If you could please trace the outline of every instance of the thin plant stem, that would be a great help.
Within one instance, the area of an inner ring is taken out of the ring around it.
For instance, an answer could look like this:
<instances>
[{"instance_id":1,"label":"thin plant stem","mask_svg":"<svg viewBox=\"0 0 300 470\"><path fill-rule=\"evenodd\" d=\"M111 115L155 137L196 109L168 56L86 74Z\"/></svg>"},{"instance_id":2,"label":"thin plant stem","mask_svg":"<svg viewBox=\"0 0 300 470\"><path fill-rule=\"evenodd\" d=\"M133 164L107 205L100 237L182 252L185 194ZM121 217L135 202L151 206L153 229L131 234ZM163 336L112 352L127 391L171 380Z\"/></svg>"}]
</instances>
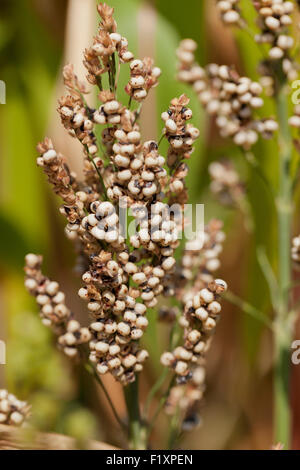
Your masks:
<instances>
[{"instance_id":1,"label":"thin plant stem","mask_svg":"<svg viewBox=\"0 0 300 470\"><path fill-rule=\"evenodd\" d=\"M223 295L226 300L240 308L243 312L249 315L259 321L265 324L268 328L272 329L272 321L262 312L230 291L228 291Z\"/></svg>"},{"instance_id":2,"label":"thin plant stem","mask_svg":"<svg viewBox=\"0 0 300 470\"><path fill-rule=\"evenodd\" d=\"M262 169L260 164L253 153L249 151L246 151L242 149L243 155L245 156L246 160L252 167L256 172L264 184L268 194L270 197L271 201L274 201L274 192L272 187L270 183L264 173Z\"/></svg>"},{"instance_id":3,"label":"thin plant stem","mask_svg":"<svg viewBox=\"0 0 300 470\"><path fill-rule=\"evenodd\" d=\"M98 175L102 188L104 194L106 199L107 199L107 193L105 185L101 174L98 168L88 150L88 149L87 145L84 145L85 149L87 153L87 155L89 159L93 165Z\"/></svg>"},{"instance_id":4,"label":"thin plant stem","mask_svg":"<svg viewBox=\"0 0 300 470\"><path fill-rule=\"evenodd\" d=\"M290 372L290 348L292 336L290 325L288 321L290 308L289 301L290 298L288 288L291 283L291 270L290 251L292 216L292 189L290 172L290 168L292 156L292 138L288 122L288 92L285 80L281 80L276 99L279 127L279 188L277 200L278 230L279 272L278 281L279 289L279 304L276 312L274 340L275 352L274 385L274 442L280 442L284 445L286 449L290 448L291 432L291 417L289 392Z\"/></svg>"},{"instance_id":5,"label":"thin plant stem","mask_svg":"<svg viewBox=\"0 0 300 470\"><path fill-rule=\"evenodd\" d=\"M136 380L132 383L123 388L128 415L129 425L129 444L131 449L138 450L146 450L146 429L142 422L140 414L139 401L139 394L138 377L136 377Z\"/></svg>"},{"instance_id":6,"label":"thin plant stem","mask_svg":"<svg viewBox=\"0 0 300 470\"><path fill-rule=\"evenodd\" d=\"M115 84L115 92L117 91L118 85L120 74L121 67L120 60L118 60L118 65L116 73Z\"/></svg>"},{"instance_id":7,"label":"thin plant stem","mask_svg":"<svg viewBox=\"0 0 300 470\"><path fill-rule=\"evenodd\" d=\"M135 118L133 124L135 124L139 118L139 117L141 113L142 107L142 103L141 103L138 108L135 112Z\"/></svg>"},{"instance_id":8,"label":"thin plant stem","mask_svg":"<svg viewBox=\"0 0 300 470\"><path fill-rule=\"evenodd\" d=\"M149 411L149 410L152 400L156 394L160 389L164 383L169 373L169 370L165 368L151 389L148 395L144 409L144 415L147 416Z\"/></svg>"},{"instance_id":9,"label":"thin plant stem","mask_svg":"<svg viewBox=\"0 0 300 470\"><path fill-rule=\"evenodd\" d=\"M171 389L174 385L175 381L175 376L173 376L171 380L167 389L161 398L152 418L147 430L147 433L148 439L150 435L154 426L159 415L166 402L169 395Z\"/></svg>"},{"instance_id":10,"label":"thin plant stem","mask_svg":"<svg viewBox=\"0 0 300 470\"><path fill-rule=\"evenodd\" d=\"M159 147L162 141L165 136L165 134L163 133L160 138L158 142L158 147Z\"/></svg>"},{"instance_id":11,"label":"thin plant stem","mask_svg":"<svg viewBox=\"0 0 300 470\"><path fill-rule=\"evenodd\" d=\"M151 403L156 394L162 386L164 383L169 373L169 370L165 368L151 389L148 395L145 406L144 411L144 416L148 415ZM177 345L180 338L180 333L178 330L178 316L176 322L173 326L170 333L169 348L169 350L173 350ZM167 391L167 393L169 392L172 381L171 381Z\"/></svg>"},{"instance_id":12,"label":"thin plant stem","mask_svg":"<svg viewBox=\"0 0 300 470\"><path fill-rule=\"evenodd\" d=\"M109 394L106 389L102 381L96 372L93 366L89 363L85 365L85 369L92 375L103 391L106 398L109 404L113 414L116 420L122 429L123 431L127 432L127 427L125 424L118 415L118 414L111 399Z\"/></svg>"},{"instance_id":13,"label":"thin plant stem","mask_svg":"<svg viewBox=\"0 0 300 470\"><path fill-rule=\"evenodd\" d=\"M178 439L180 434L179 424L180 420L180 411L178 406L175 413L172 417L170 425L170 429L168 441L168 448L169 450L173 450Z\"/></svg>"},{"instance_id":14,"label":"thin plant stem","mask_svg":"<svg viewBox=\"0 0 300 470\"><path fill-rule=\"evenodd\" d=\"M96 78L98 89L99 87L100 91L103 91L102 78L101 76L97 76Z\"/></svg>"},{"instance_id":15,"label":"thin plant stem","mask_svg":"<svg viewBox=\"0 0 300 470\"><path fill-rule=\"evenodd\" d=\"M271 265L267 256L266 252L264 248L260 246L257 250L257 258L262 271L266 280L268 284L271 296L272 303L274 311L277 309L279 300L278 289L278 283Z\"/></svg>"}]
</instances>

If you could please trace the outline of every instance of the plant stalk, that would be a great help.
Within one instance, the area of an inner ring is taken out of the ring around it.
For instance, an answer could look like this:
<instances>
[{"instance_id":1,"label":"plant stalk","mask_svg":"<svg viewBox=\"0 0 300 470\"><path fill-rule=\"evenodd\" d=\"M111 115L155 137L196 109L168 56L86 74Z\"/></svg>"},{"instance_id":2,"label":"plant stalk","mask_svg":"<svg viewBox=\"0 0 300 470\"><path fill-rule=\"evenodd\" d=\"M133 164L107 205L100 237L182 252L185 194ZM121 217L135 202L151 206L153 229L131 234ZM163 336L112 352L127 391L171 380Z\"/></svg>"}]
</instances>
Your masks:
<instances>
[{"instance_id":1,"label":"plant stalk","mask_svg":"<svg viewBox=\"0 0 300 470\"><path fill-rule=\"evenodd\" d=\"M138 378L136 378L135 382L124 387L124 393L125 399L128 415L129 423L128 427L129 431L129 444L131 449L136 450L146 450L147 446L146 444L147 434L146 429L142 422L140 414L139 401L139 395Z\"/></svg>"},{"instance_id":2,"label":"plant stalk","mask_svg":"<svg viewBox=\"0 0 300 470\"><path fill-rule=\"evenodd\" d=\"M288 287L291 283L291 270L290 251L292 220L292 187L290 171L290 167L292 156L292 138L288 122L289 115L288 110L288 102L287 87L285 82L280 84L277 97L277 107L279 127L279 188L277 202L278 230L278 252L279 260L278 264L279 272L278 278L279 294L279 304L276 312L274 334L275 359L274 382L274 436L275 442L280 442L284 445L286 449L290 448L291 432L291 418L289 388L290 378L290 361L289 352L292 339L292 329L290 328L289 315L290 308L289 301L290 297Z\"/></svg>"}]
</instances>

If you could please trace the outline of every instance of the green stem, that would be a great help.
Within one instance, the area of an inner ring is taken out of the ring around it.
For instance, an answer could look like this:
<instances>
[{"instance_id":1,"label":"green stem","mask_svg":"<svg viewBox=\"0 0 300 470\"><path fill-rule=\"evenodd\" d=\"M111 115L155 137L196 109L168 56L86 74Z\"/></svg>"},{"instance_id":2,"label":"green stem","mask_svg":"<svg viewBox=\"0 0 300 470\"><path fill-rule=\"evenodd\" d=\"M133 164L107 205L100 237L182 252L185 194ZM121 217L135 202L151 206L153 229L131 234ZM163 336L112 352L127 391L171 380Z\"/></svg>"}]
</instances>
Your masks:
<instances>
[{"instance_id":1,"label":"green stem","mask_svg":"<svg viewBox=\"0 0 300 470\"><path fill-rule=\"evenodd\" d=\"M106 200L108 199L106 187L100 171L95 162L93 158L89 153L87 145L84 145L87 155L90 161L93 165L98 175L102 189L103 192Z\"/></svg>"},{"instance_id":2,"label":"green stem","mask_svg":"<svg viewBox=\"0 0 300 470\"><path fill-rule=\"evenodd\" d=\"M139 401L139 395L138 378L136 378L135 382L124 387L124 393L127 410L128 414L129 424L129 444L131 449L138 450L146 450L146 438L147 436L145 427L142 422L140 414Z\"/></svg>"},{"instance_id":3,"label":"green stem","mask_svg":"<svg viewBox=\"0 0 300 470\"><path fill-rule=\"evenodd\" d=\"M100 386L111 408L113 414L116 420L120 426L122 430L127 430L127 428L125 424L118 415L118 414L111 399L109 394L106 389L102 381L95 370L95 369L90 363L86 363L85 366L86 370L92 375Z\"/></svg>"},{"instance_id":4,"label":"green stem","mask_svg":"<svg viewBox=\"0 0 300 470\"><path fill-rule=\"evenodd\" d=\"M252 305L242 299L230 291L227 291L224 295L224 297L227 301L240 308L242 312L243 312L263 323L268 327L272 329L272 323L271 321L264 313L257 309Z\"/></svg>"},{"instance_id":5,"label":"green stem","mask_svg":"<svg viewBox=\"0 0 300 470\"><path fill-rule=\"evenodd\" d=\"M161 398L152 418L147 430L147 436L149 440L149 438L154 427L155 423L169 396L171 388L174 386L175 382L175 376L173 376L166 391Z\"/></svg>"},{"instance_id":6,"label":"green stem","mask_svg":"<svg viewBox=\"0 0 300 470\"><path fill-rule=\"evenodd\" d=\"M281 83L279 88L276 102L278 115L279 129L279 188L277 202L278 228L279 272L278 280L279 290L279 304L276 312L274 337L275 355L274 386L274 424L275 442L281 442L287 450L290 446L291 432L291 419L289 389L290 375L290 363L289 352L292 338L292 334L288 319L289 319L289 294L288 287L291 283L291 270L290 251L292 216L292 189L290 171L290 167L292 156L292 138L288 122L289 115L288 110L287 88L285 83Z\"/></svg>"},{"instance_id":7,"label":"green stem","mask_svg":"<svg viewBox=\"0 0 300 470\"><path fill-rule=\"evenodd\" d=\"M169 450L173 450L179 438L180 432L179 428L180 420L180 411L178 407L175 413L172 417L170 425L170 429L168 441L168 448Z\"/></svg>"},{"instance_id":8,"label":"green stem","mask_svg":"<svg viewBox=\"0 0 300 470\"><path fill-rule=\"evenodd\" d=\"M132 102L132 98L130 95L128 105L127 107L129 111L130 110Z\"/></svg>"},{"instance_id":9,"label":"green stem","mask_svg":"<svg viewBox=\"0 0 300 470\"><path fill-rule=\"evenodd\" d=\"M160 389L164 383L169 373L169 369L165 368L151 389L148 395L145 406L144 411L144 415L147 416L149 412L150 407L152 400L156 394Z\"/></svg>"}]
</instances>

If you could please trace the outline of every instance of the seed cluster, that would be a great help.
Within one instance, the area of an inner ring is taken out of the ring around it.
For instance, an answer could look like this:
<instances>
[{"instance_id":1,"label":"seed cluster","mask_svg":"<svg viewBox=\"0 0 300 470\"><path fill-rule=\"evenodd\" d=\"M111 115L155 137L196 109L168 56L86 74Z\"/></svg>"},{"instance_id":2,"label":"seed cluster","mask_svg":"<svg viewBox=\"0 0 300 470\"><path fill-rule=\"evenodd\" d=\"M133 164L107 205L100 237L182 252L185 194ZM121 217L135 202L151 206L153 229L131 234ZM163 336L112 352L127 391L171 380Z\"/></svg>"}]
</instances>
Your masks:
<instances>
[{"instance_id":1,"label":"seed cluster","mask_svg":"<svg viewBox=\"0 0 300 470\"><path fill-rule=\"evenodd\" d=\"M205 390L205 386L206 372L205 367L198 365L193 369L193 375L189 382L184 386L180 385L176 385L171 388L165 407L166 414L170 415L174 415L178 408L183 416L183 420L181 425L182 431L191 431L197 427L200 422L200 417L196 411L197 407L196 405L200 402L203 397Z\"/></svg>"},{"instance_id":2,"label":"seed cluster","mask_svg":"<svg viewBox=\"0 0 300 470\"><path fill-rule=\"evenodd\" d=\"M108 195L111 199L118 200L123 197L127 199L125 199L130 207L134 202L146 200L150 202L161 192L161 188L165 185L166 171L163 167L165 160L158 152L158 144L154 141L149 141L140 146L137 141L140 137L139 131L132 131L126 134L124 130L121 129L116 131L115 135L116 141L113 147L113 154L112 159L118 170L117 172L112 175L111 184L108 190Z\"/></svg>"},{"instance_id":3,"label":"seed cluster","mask_svg":"<svg viewBox=\"0 0 300 470\"><path fill-rule=\"evenodd\" d=\"M177 345L172 353L168 352L162 356L162 362L173 369L177 384L171 388L166 405L166 413L173 414L180 408L182 415L182 430L193 429L199 422L199 418L196 412L197 404L202 398L205 388L205 353L209 347L220 310L219 296L226 287L226 282L219 280L215 280L215 273L220 266L220 256L225 235L222 231L222 222L218 220L211 220L204 230L204 234L200 233L192 240L186 242L180 265L177 268L175 275L172 279L174 294L183 312L181 318L177 309L164 307L162 319L171 323L179 315L179 323L184 331L183 346Z\"/></svg>"},{"instance_id":4,"label":"seed cluster","mask_svg":"<svg viewBox=\"0 0 300 470\"><path fill-rule=\"evenodd\" d=\"M84 57L84 64L88 71L87 80L93 85L98 85L101 90L102 88L102 74L108 73L111 92L113 87L112 79L112 75L115 71L116 66L115 61L115 53L116 53L121 63L126 63L132 60L134 56L128 49L128 42L126 38L121 36L117 31L117 25L113 17L114 9L104 3L100 3L97 7L99 15L102 19L99 26L98 34L95 36L92 47L85 50Z\"/></svg>"},{"instance_id":5,"label":"seed cluster","mask_svg":"<svg viewBox=\"0 0 300 470\"><path fill-rule=\"evenodd\" d=\"M126 90L134 101L142 102L151 88L157 85L160 72L151 59L136 60L127 48L127 40L118 33L112 9L103 3L97 7L101 17L98 33L91 48L85 51L84 63L88 71L87 80L97 86L100 105L94 109L86 102L86 87L78 80L71 65L65 66L63 74L68 95L60 99L58 110L63 124L67 131L82 144L84 157L84 180L80 181L69 169L63 156L55 150L50 139L46 139L38 145L38 165L42 167L55 191L64 200L60 211L67 220L66 234L75 244L79 257L78 265L83 284L78 293L80 298L86 301L91 320L88 330L80 326L66 306L62 292L53 293L47 290L59 286L41 274L41 257L30 255L26 258L26 286L39 303L43 322L52 327L59 336L58 344L69 356L76 355L77 345L88 342L90 360L100 375L109 372L124 385L134 381L136 373L141 371L149 353L138 345L148 324L146 309L156 307L159 295L170 296L175 294L176 262L174 253L179 244L179 235L182 225L179 214L169 210L170 203L177 202L182 207L187 198L185 180L188 170L185 160L191 157L194 142L199 134L199 130L187 122L192 116L187 97L183 95L173 100L163 118L165 123L164 136L169 142L168 159L160 155L157 142L151 140L143 143L139 126L139 115L142 103L134 110L124 105L117 98L117 84L120 64L127 63L130 77ZM131 215L134 229L127 234L123 218L124 211ZM98 126L104 126L98 133Z\"/></svg>"},{"instance_id":6,"label":"seed cluster","mask_svg":"<svg viewBox=\"0 0 300 470\"><path fill-rule=\"evenodd\" d=\"M225 239L225 234L222 230L223 223L217 219L213 219L205 226L203 234L201 233L192 240L186 242L183 253L180 266L176 273L177 275L175 279L174 288L177 299L181 302L186 303L191 292L196 292L205 287L214 280L214 274L220 267L220 258L223 248L223 243Z\"/></svg>"},{"instance_id":7,"label":"seed cluster","mask_svg":"<svg viewBox=\"0 0 300 470\"><path fill-rule=\"evenodd\" d=\"M245 189L243 184L231 161L227 160L222 160L213 162L209 166L209 172L211 180L210 188L213 194L215 194L218 199L222 204L230 206L234 206L238 205L245 192Z\"/></svg>"},{"instance_id":8,"label":"seed cluster","mask_svg":"<svg viewBox=\"0 0 300 470\"><path fill-rule=\"evenodd\" d=\"M91 335L88 329L80 326L79 322L73 319L73 316L70 310L66 305L65 300L65 294L60 290L60 286L56 281L52 281L43 275L41 271L42 257L34 254L28 254L25 259L25 271L26 277L25 282L25 286L31 295L35 297L40 309L40 314L43 324L48 327L51 327L58 336L58 345L68 357L74 357L78 355L78 346L82 344L86 343L90 340Z\"/></svg>"},{"instance_id":9,"label":"seed cluster","mask_svg":"<svg viewBox=\"0 0 300 470\"><path fill-rule=\"evenodd\" d=\"M125 89L126 93L137 102L142 102L147 96L150 89L158 85L158 79L161 74L160 68L154 66L154 62L152 58L146 57L142 61L137 59L132 61L130 64L130 80Z\"/></svg>"},{"instance_id":10,"label":"seed cluster","mask_svg":"<svg viewBox=\"0 0 300 470\"><path fill-rule=\"evenodd\" d=\"M210 64L204 69L195 63L195 59L194 52L197 46L193 40L189 39L184 39L180 44L177 54L179 60L178 73L178 79L184 82L191 84L198 96L199 100L210 116L214 116L222 137L228 137L232 138L235 144L240 146L246 150L250 149L257 141L260 134L263 138L271 138L273 134L278 128L277 122L272 119L257 119L255 116L255 111L263 106L263 100L260 96L263 90L261 85L247 77L240 77L235 69L224 65Z\"/></svg>"},{"instance_id":11,"label":"seed cluster","mask_svg":"<svg viewBox=\"0 0 300 470\"><path fill-rule=\"evenodd\" d=\"M199 130L192 125L186 122L192 118L192 111L187 107L189 100L184 94L178 98L172 100L168 110L161 115L165 125L163 132L168 140L169 144L167 163L171 171L172 177L170 181L170 193L175 193L176 199L171 202L180 202L182 205L186 200L187 194L185 189L184 180L187 174L187 167L183 161L190 158L193 151L193 145L195 141L199 136Z\"/></svg>"},{"instance_id":12,"label":"seed cluster","mask_svg":"<svg viewBox=\"0 0 300 470\"><path fill-rule=\"evenodd\" d=\"M284 67L289 68L288 64L289 60L289 52L292 48L294 44L294 39L290 36L288 27L292 25L292 20L291 15L294 9L294 5L292 1L280 0L255 0L254 5L258 12L258 25L262 32L254 37L257 43L264 44L270 44L271 47L268 54L271 60L286 60Z\"/></svg>"},{"instance_id":13,"label":"seed cluster","mask_svg":"<svg viewBox=\"0 0 300 470\"><path fill-rule=\"evenodd\" d=\"M25 401L21 401L15 397L15 396L4 389L0 389L0 424L3 424L15 426L22 426L25 420L29 417L30 411L30 407Z\"/></svg>"},{"instance_id":14,"label":"seed cluster","mask_svg":"<svg viewBox=\"0 0 300 470\"><path fill-rule=\"evenodd\" d=\"M221 15L221 18L223 22L227 25L239 25L241 21L241 16L239 8L239 0L217 0L217 7Z\"/></svg>"},{"instance_id":15,"label":"seed cluster","mask_svg":"<svg viewBox=\"0 0 300 470\"><path fill-rule=\"evenodd\" d=\"M172 413L174 409L174 403L184 410L186 415L186 420L183 425L192 424L189 419L189 412L202 398L205 386L205 373L203 367L205 363L205 356L210 346L212 335L216 326L221 310L221 306L219 302L219 297L227 288L226 283L220 279L216 279L187 300L186 300L183 313L179 320L179 324L184 330L182 346L178 346L171 352L165 352L161 357L161 362L164 366L169 367L173 370L176 376L177 385L188 385L183 392L176 386L172 389L167 402L167 412Z\"/></svg>"}]
</instances>

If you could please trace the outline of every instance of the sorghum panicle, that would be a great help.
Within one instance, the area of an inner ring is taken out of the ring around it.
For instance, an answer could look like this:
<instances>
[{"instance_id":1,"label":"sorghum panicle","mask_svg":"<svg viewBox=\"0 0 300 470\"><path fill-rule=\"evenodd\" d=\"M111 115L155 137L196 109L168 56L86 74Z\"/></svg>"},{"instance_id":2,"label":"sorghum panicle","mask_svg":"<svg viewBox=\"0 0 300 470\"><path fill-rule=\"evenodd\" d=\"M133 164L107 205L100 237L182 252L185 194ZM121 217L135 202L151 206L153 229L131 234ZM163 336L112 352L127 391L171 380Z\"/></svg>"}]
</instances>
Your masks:
<instances>
[{"instance_id":1,"label":"sorghum panicle","mask_svg":"<svg viewBox=\"0 0 300 470\"><path fill-rule=\"evenodd\" d=\"M258 14L258 19L257 23L261 30L261 33L256 35L255 38L256 42L270 45L268 55L271 60L283 60L283 68L290 80L294 77L296 72L292 65L289 54L294 45L293 37L291 36L289 28L292 24L292 20L291 15L294 10L294 5L292 1L280 0L254 0L253 2Z\"/></svg>"},{"instance_id":2,"label":"sorghum panicle","mask_svg":"<svg viewBox=\"0 0 300 470\"><path fill-rule=\"evenodd\" d=\"M60 286L56 281L52 281L41 273L42 257L34 254L27 254L25 261L25 271L26 277L25 282L25 286L31 295L35 297L40 309L40 314L43 324L48 327L51 327L58 336L58 345L68 357L74 357L78 356L78 346L86 343L91 339L91 335L89 329L81 326L74 318L72 313L65 303L65 294L60 290Z\"/></svg>"},{"instance_id":3,"label":"sorghum panicle","mask_svg":"<svg viewBox=\"0 0 300 470\"><path fill-rule=\"evenodd\" d=\"M74 241L79 252L83 284L78 293L80 298L87 302L87 307L92 319L89 330L80 327L65 304L63 292L54 293L51 289L58 286L40 273L41 257L29 254L26 260L26 284L31 294L35 296L40 306L43 322L53 327L59 336L58 345L70 356L77 355L77 346L89 340L90 358L100 376L108 372L125 385L135 380L135 373L141 371L149 353L140 347L139 342L148 324L147 309L156 306L159 294L170 295L176 291L171 286L176 268L174 253L179 244L178 236L181 229L179 220L169 212L169 204L177 202L182 208L187 199L185 180L188 169L185 163L193 151L193 144L199 135L199 130L187 122L192 116L186 95L173 99L167 112L162 115L165 125L164 134L169 142L167 164L169 174L165 167L165 158L159 154L158 145L155 141L142 142L138 121L140 109L131 110L117 100L117 67L129 61L130 79L126 89L132 99L141 102L152 87L157 85L160 72L151 59L136 60L128 50L127 40L118 33L112 8L100 3L98 10L102 19L92 47L85 51L84 64L88 71L88 81L99 88L100 107L94 109L86 102L86 87L78 80L71 65L64 67L64 81L69 94L59 100L59 114L66 130L83 145L84 161L84 181L79 181L69 169L63 156L55 150L49 138L38 145L38 165L43 168L56 194L62 198L64 203L60 210L67 220L66 234ZM136 224L136 232L128 238L123 232L119 223L118 205L130 209ZM95 128L103 124L101 143L97 141Z\"/></svg>"},{"instance_id":4,"label":"sorghum panicle","mask_svg":"<svg viewBox=\"0 0 300 470\"><path fill-rule=\"evenodd\" d=\"M242 147L243 149L248 150L257 142L259 134L266 138L271 138L273 134L278 128L278 124L272 119L258 119L255 115L255 111L263 106L263 100L260 96L263 90L261 85L247 77L240 77L235 68L224 65L210 64L204 69L195 62L195 57L194 53L197 46L193 40L187 38L181 42L177 51L177 55L179 60L178 71L178 79L184 82L191 84L198 97L200 102L204 107L210 116L214 116L222 137L228 137L232 138L235 144Z\"/></svg>"}]
</instances>

